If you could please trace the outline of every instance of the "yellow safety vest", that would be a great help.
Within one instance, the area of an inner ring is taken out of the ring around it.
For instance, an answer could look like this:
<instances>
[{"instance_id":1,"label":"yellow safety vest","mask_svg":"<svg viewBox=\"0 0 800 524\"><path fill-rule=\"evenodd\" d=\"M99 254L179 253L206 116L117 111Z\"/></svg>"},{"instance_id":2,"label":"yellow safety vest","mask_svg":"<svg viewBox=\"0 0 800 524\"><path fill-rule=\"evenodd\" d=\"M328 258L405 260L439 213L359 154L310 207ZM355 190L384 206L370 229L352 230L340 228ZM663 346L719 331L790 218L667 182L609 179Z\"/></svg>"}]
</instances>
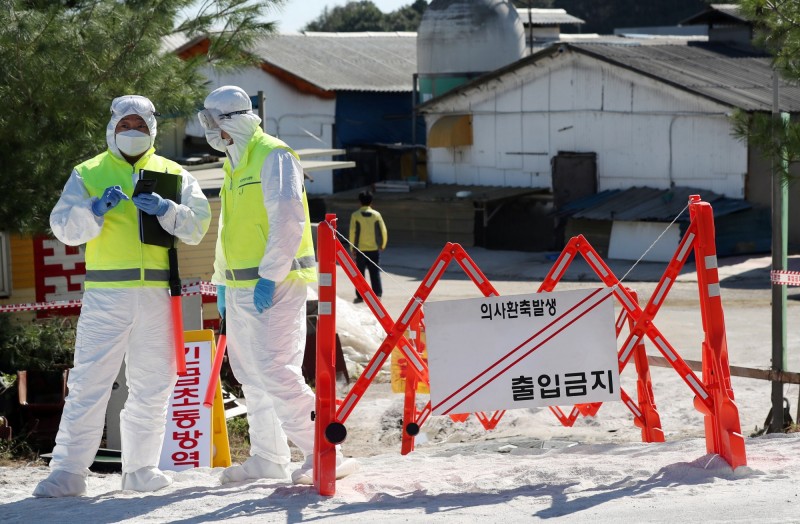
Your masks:
<instances>
[{"instance_id":1,"label":"yellow safety vest","mask_svg":"<svg viewBox=\"0 0 800 524\"><path fill-rule=\"evenodd\" d=\"M117 206L105 213L101 234L87 242L85 256L86 268L85 289L101 288L168 287L169 269L167 248L142 244L139 235L138 211L132 202L123 200ZM131 197L134 188L132 174L142 169L180 174L182 169L179 164L154 154L155 150L151 148L132 166L125 160L107 151L78 165L75 169L82 178L89 195L100 198L108 186L120 185L125 194Z\"/></svg>"},{"instance_id":2,"label":"yellow safety vest","mask_svg":"<svg viewBox=\"0 0 800 524\"><path fill-rule=\"evenodd\" d=\"M225 275L227 285L234 287L254 287L259 278L258 269L265 252L269 231L269 222L263 200L261 170L266 157L276 148L282 148L297 156L284 142L265 133L258 127L255 134L248 144L245 152L236 169L231 172L230 163L227 159L223 166L225 176L220 195L222 204L221 241L227 267ZM317 279L316 266L307 199L304 189L302 196L305 218L305 223L299 248L294 257L291 268L286 280L301 280L314 283Z\"/></svg>"}]
</instances>

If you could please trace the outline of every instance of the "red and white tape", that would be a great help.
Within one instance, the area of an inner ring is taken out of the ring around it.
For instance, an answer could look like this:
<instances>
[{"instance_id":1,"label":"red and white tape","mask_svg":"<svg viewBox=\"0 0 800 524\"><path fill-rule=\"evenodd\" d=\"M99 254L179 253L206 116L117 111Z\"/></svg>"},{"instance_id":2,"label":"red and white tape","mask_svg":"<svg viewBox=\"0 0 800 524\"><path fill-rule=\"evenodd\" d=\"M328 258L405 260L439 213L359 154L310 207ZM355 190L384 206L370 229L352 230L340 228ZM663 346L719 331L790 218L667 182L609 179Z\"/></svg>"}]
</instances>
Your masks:
<instances>
[{"instance_id":1,"label":"red and white tape","mask_svg":"<svg viewBox=\"0 0 800 524\"><path fill-rule=\"evenodd\" d=\"M796 271L785 271L771 270L771 282L775 284L793 286L800 286L800 272Z\"/></svg>"},{"instance_id":2,"label":"red and white tape","mask_svg":"<svg viewBox=\"0 0 800 524\"><path fill-rule=\"evenodd\" d=\"M57 309L81 307L81 300L70 300L68 301L40 302L36 303L13 304L5 305L0 305L0 313L10 312L31 311Z\"/></svg>"},{"instance_id":3,"label":"red and white tape","mask_svg":"<svg viewBox=\"0 0 800 524\"><path fill-rule=\"evenodd\" d=\"M217 296L217 286L209 282L198 281L182 285L182 295L194 295L199 294L209 296Z\"/></svg>"},{"instance_id":4,"label":"red and white tape","mask_svg":"<svg viewBox=\"0 0 800 524\"><path fill-rule=\"evenodd\" d=\"M0 313L18 312L27 311L38 311L69 308L79 308L82 304L82 300L69 300L67 301L39 302L34 303L12 304L0 305ZM203 282L199 281L182 285L182 294L187 296L200 294L210 296L216 296L217 292L216 285L209 282Z\"/></svg>"}]
</instances>

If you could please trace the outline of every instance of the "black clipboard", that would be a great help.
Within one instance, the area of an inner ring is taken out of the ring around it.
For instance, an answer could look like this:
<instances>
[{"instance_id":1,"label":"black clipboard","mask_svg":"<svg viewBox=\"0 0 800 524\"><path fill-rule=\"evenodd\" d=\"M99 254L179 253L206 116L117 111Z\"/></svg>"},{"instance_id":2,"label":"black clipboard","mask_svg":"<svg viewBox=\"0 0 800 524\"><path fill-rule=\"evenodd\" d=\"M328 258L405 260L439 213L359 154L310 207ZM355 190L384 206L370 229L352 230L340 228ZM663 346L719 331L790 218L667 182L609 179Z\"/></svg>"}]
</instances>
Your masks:
<instances>
[{"instance_id":1,"label":"black clipboard","mask_svg":"<svg viewBox=\"0 0 800 524\"><path fill-rule=\"evenodd\" d=\"M157 180L153 179L139 179L136 184L133 192L132 196L137 196L143 193L154 193L157 185Z\"/></svg>"},{"instance_id":2,"label":"black clipboard","mask_svg":"<svg viewBox=\"0 0 800 524\"><path fill-rule=\"evenodd\" d=\"M146 191L158 193L163 198L168 199L180 204L180 199L182 180L180 175L141 169L139 173L139 181L136 187L145 186ZM147 214L139 209L139 229L141 243L169 248L174 247L174 237L161 227L157 216ZM153 182L140 183L144 180Z\"/></svg>"}]
</instances>

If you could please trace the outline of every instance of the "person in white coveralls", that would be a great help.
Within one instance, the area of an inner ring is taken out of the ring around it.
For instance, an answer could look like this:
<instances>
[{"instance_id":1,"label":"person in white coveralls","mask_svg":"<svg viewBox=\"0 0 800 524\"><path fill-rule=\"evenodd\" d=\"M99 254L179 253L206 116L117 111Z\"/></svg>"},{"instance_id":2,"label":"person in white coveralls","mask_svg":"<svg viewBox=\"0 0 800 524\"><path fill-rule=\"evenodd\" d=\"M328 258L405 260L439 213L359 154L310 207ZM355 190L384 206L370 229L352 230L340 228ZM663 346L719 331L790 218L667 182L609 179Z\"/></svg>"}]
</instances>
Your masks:
<instances>
[{"instance_id":1,"label":"person in white coveralls","mask_svg":"<svg viewBox=\"0 0 800 524\"><path fill-rule=\"evenodd\" d=\"M169 485L171 480L157 468L164 436L168 400L177 379L168 281L169 271L167 248L143 244L139 238L138 211L157 216L162 228L188 245L198 244L207 231L211 217L210 207L195 178L178 164L155 154L156 112L152 102L143 96L131 95L114 98L106 134L107 150L74 168L50 217L50 226L57 239L70 246L85 244L86 277L75 345L74 366L69 375L69 388L50 464L51 474L33 490L36 497L82 496L86 491L86 478L101 441L107 402L124 358L129 395L120 416L122 451L122 490L154 491ZM141 169L172 173L183 178L179 202L168 201L155 192L131 197Z\"/></svg>"},{"instance_id":2,"label":"person in white coveralls","mask_svg":"<svg viewBox=\"0 0 800 524\"><path fill-rule=\"evenodd\" d=\"M261 119L253 113L251 99L244 90L235 86L223 86L210 93L199 116L208 143L227 157L223 165L224 179L220 194L221 210L212 282L217 285L219 313L225 318L230 362L235 377L241 384L246 401L251 444L250 457L242 464L226 468L221 475L221 483L263 478L289 480L299 484L312 484L314 429L311 414L315 407L315 396L303 379L301 368L305 346L307 285L317 281L316 265L303 172L296 153L282 141L265 133L261 128ZM290 473L289 466L291 458L286 436L304 453L305 462ZM344 476L357 468L354 459L345 460L337 448L337 476Z\"/></svg>"}]
</instances>

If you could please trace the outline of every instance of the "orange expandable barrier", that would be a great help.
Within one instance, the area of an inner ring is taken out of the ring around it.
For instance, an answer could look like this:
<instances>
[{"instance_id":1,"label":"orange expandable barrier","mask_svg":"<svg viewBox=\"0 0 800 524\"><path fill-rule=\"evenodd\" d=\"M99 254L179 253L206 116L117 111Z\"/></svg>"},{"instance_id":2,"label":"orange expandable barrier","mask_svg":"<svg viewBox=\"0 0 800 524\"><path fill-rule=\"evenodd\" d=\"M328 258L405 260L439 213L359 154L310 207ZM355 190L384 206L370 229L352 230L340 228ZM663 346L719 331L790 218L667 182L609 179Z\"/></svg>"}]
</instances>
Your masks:
<instances>
[{"instance_id":1,"label":"orange expandable barrier","mask_svg":"<svg viewBox=\"0 0 800 524\"><path fill-rule=\"evenodd\" d=\"M539 288L538 292L553 291L571 264L580 254L623 307L615 326L618 339L624 326L629 330L618 351L619 372L633 359L637 374L636 400L620 387L620 399L632 413L634 424L640 428L643 442L664 442L664 435L654 399L652 383L643 341L646 336L665 357L694 394L694 405L704 415L707 452L721 455L733 469L746 463L745 446L730 380L727 346L717 267L712 206L693 194L688 203L690 223L675 253L646 305L641 307L635 292L625 287L582 234L571 238ZM336 215L328 214L318 230L319 284L319 319L317 335L317 378L315 422L314 484L322 495L335 495L335 445L343 441L346 435L344 423L394 348L398 349L406 361L406 374L402 455L414 450L414 437L431 412L430 401L421 411L416 409L417 382L429 383L427 364L422 357L422 305L454 259L485 296L500 295L459 244L447 243L396 321L392 319L336 237ZM343 400L337 400L335 394L335 337L336 267L338 261L388 335ZM654 318L693 249L695 257L700 293L701 314L704 333L702 378L697 376L655 325ZM603 403L575 404L567 415L559 406L549 407L563 425L572 426L578 416L595 416ZM492 414L475 413L486 429L493 429L506 411L499 410ZM464 421L469 414L453 414L453 420ZM405 336L409 329L414 332L413 343Z\"/></svg>"}]
</instances>

